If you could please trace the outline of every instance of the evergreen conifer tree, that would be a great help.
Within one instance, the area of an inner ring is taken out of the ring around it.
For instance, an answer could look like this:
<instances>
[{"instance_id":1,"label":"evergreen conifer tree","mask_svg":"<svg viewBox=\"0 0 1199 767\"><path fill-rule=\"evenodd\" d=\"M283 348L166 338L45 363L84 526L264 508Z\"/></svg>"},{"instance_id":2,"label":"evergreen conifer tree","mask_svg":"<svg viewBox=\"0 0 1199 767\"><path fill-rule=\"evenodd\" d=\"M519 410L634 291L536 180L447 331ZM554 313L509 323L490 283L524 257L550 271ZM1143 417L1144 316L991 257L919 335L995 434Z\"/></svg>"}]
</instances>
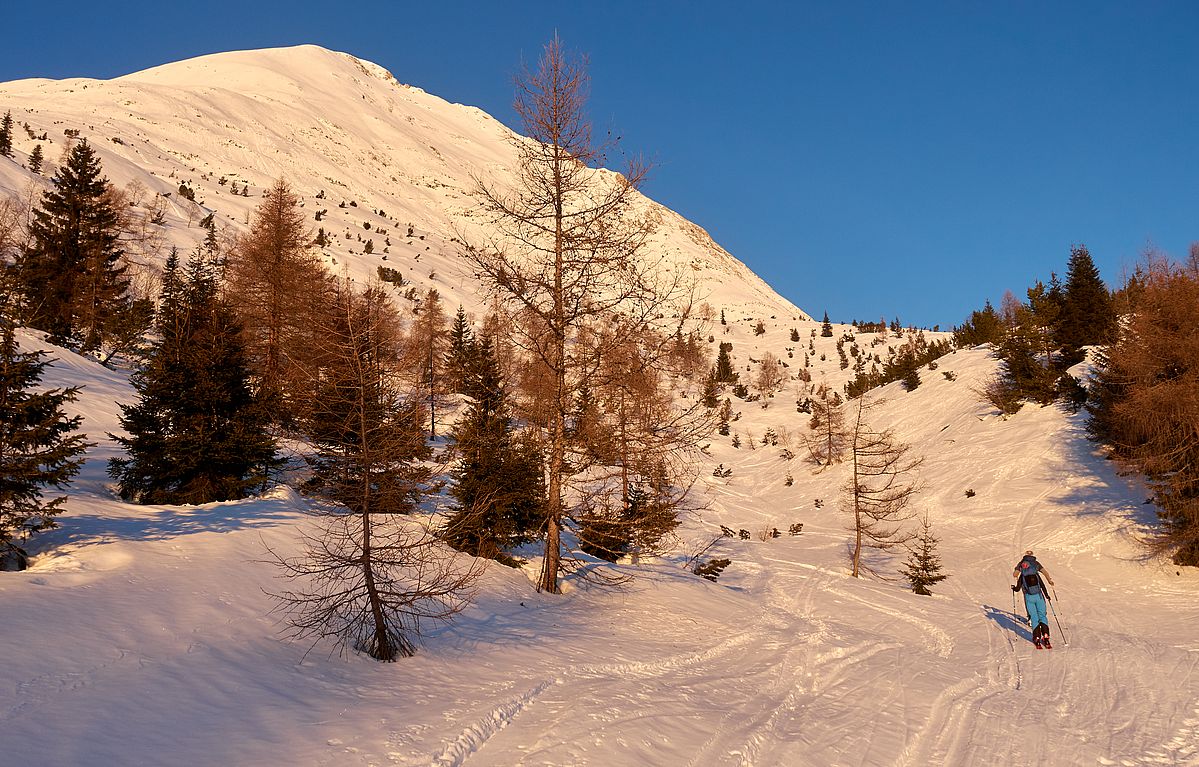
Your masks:
<instances>
[{"instance_id":1,"label":"evergreen conifer tree","mask_svg":"<svg viewBox=\"0 0 1199 767\"><path fill-rule=\"evenodd\" d=\"M899 366L901 374L900 380L902 385L905 390L910 392L919 387L921 383L921 379L919 375L917 360L914 352L909 350L903 354L899 360Z\"/></svg>"},{"instance_id":2,"label":"evergreen conifer tree","mask_svg":"<svg viewBox=\"0 0 1199 767\"><path fill-rule=\"evenodd\" d=\"M574 401L567 423L567 434L573 447L591 462L603 462L611 451L611 437L610 430L604 420L601 404L597 399L595 392L587 381L581 381L575 394Z\"/></svg>"},{"instance_id":3,"label":"evergreen conifer tree","mask_svg":"<svg viewBox=\"0 0 1199 767\"><path fill-rule=\"evenodd\" d=\"M326 329L327 362L316 390L316 404L306 426L319 451L310 461L314 473L304 490L363 514L407 513L413 510L429 477L429 470L421 464L431 453L422 433L423 409L417 395L399 388L396 375L401 350L396 331L399 320L385 294L375 287L356 294L347 281L338 287L337 312Z\"/></svg>"},{"instance_id":4,"label":"evergreen conifer tree","mask_svg":"<svg viewBox=\"0 0 1199 767\"><path fill-rule=\"evenodd\" d=\"M543 471L540 456L532 443L518 440L514 435L507 401L490 337L485 336L477 343L475 368L468 381L468 393L474 401L454 431L460 460L450 473L454 481L450 492L456 500L455 512L448 521L442 535L451 546L476 556L503 559L505 549L531 539L543 515L544 491Z\"/></svg>"},{"instance_id":5,"label":"evergreen conifer tree","mask_svg":"<svg viewBox=\"0 0 1199 767\"><path fill-rule=\"evenodd\" d=\"M12 148L13 120L11 115L11 111L7 111L0 122L0 155L11 158L13 154Z\"/></svg>"},{"instance_id":6,"label":"evergreen conifer tree","mask_svg":"<svg viewBox=\"0 0 1199 767\"><path fill-rule=\"evenodd\" d=\"M1028 299L1027 311L1022 314L1022 319L1030 325L1029 332L1042 338L1042 347L1040 351L1046 364L1051 367L1060 367L1056 343L1054 339L1054 329L1060 318L1062 302L1062 287L1054 274L1048 288L1038 280L1027 292Z\"/></svg>"},{"instance_id":7,"label":"evergreen conifer tree","mask_svg":"<svg viewBox=\"0 0 1199 767\"><path fill-rule=\"evenodd\" d=\"M465 394L473 365L474 348L475 344L473 334L467 321L464 309L460 304L449 331L448 346L445 362L445 377L449 391Z\"/></svg>"},{"instance_id":8,"label":"evergreen conifer tree","mask_svg":"<svg viewBox=\"0 0 1199 767\"><path fill-rule=\"evenodd\" d=\"M17 345L14 326L5 310L0 316L0 561L11 552L16 554L18 569L23 569L26 554L18 545L32 533L57 527L53 517L61 512L64 497L43 501L42 490L49 486L61 488L79 471L87 445L82 435L72 434L82 421L79 415L68 419L61 406L75 400L76 388L34 391L48 362L42 352L22 353Z\"/></svg>"},{"instance_id":9,"label":"evergreen conifer tree","mask_svg":"<svg viewBox=\"0 0 1199 767\"><path fill-rule=\"evenodd\" d=\"M436 424L437 406L444 389L442 378L446 344L445 327L446 318L442 309L439 292L431 287L426 293L420 307L420 312L414 324L413 335L420 349L420 380L425 393L429 419L429 433L431 438L436 437Z\"/></svg>"},{"instance_id":10,"label":"evergreen conifer tree","mask_svg":"<svg viewBox=\"0 0 1199 767\"><path fill-rule=\"evenodd\" d=\"M825 312L823 318L821 333L821 337L833 337L833 329L827 312Z\"/></svg>"},{"instance_id":11,"label":"evergreen conifer tree","mask_svg":"<svg viewBox=\"0 0 1199 767\"><path fill-rule=\"evenodd\" d=\"M151 351L147 366L132 377L139 401L124 407L120 422L129 437L113 436L128 451L128 457L110 460L109 470L124 498L142 503L201 503L242 498L265 483L271 470L277 466L275 442L268 432L269 414L251 390L249 365L242 337L242 328L229 304L220 296L215 266L198 252L180 275L177 257L173 252L164 275L158 320L160 339Z\"/></svg>"},{"instance_id":12,"label":"evergreen conifer tree","mask_svg":"<svg viewBox=\"0 0 1199 767\"><path fill-rule=\"evenodd\" d=\"M1062 365L1067 367L1080 361L1083 355L1082 347L1107 343L1114 338L1116 320L1113 301L1085 245L1072 247L1068 266L1067 277L1062 294L1060 310L1056 328L1055 339L1062 348Z\"/></svg>"},{"instance_id":13,"label":"evergreen conifer tree","mask_svg":"<svg viewBox=\"0 0 1199 767\"><path fill-rule=\"evenodd\" d=\"M982 310L975 310L964 324L954 330L954 344L959 347L969 347L987 343L997 344L1002 338L1004 331L1003 321L988 299Z\"/></svg>"},{"instance_id":14,"label":"evergreen conifer tree","mask_svg":"<svg viewBox=\"0 0 1199 767\"><path fill-rule=\"evenodd\" d=\"M731 405L731 400L726 398L720 403L717 415L718 421L718 433L723 436L728 436L730 428L730 422L732 418Z\"/></svg>"},{"instance_id":15,"label":"evergreen conifer tree","mask_svg":"<svg viewBox=\"0 0 1199 767\"><path fill-rule=\"evenodd\" d=\"M931 595L930 587L950 576L941 573L942 565L936 551L939 541L932 533L930 521L926 515L921 518L920 532L916 533L908 549L910 555L901 569L913 592L920 595Z\"/></svg>"},{"instance_id":16,"label":"evergreen conifer tree","mask_svg":"<svg viewBox=\"0 0 1199 767\"><path fill-rule=\"evenodd\" d=\"M729 353L732 348L732 343L722 342L719 346L716 368L716 380L720 383L736 383L740 374L733 371L731 360Z\"/></svg>"},{"instance_id":17,"label":"evergreen conifer tree","mask_svg":"<svg viewBox=\"0 0 1199 767\"><path fill-rule=\"evenodd\" d=\"M99 350L118 325L128 320L131 309L125 267L120 265L123 254L119 241L119 220L108 193L109 182L101 176L100 160L85 139L74 146L54 179L53 188L44 193L41 208L35 210L30 227L30 244L18 261L17 273L29 312L29 324L47 332L52 342L71 345L84 352Z\"/></svg>"},{"instance_id":18,"label":"evergreen conifer tree","mask_svg":"<svg viewBox=\"0 0 1199 767\"><path fill-rule=\"evenodd\" d=\"M1007 330L994 352L1002 364L999 376L983 388L987 399L1005 413L1015 413L1020 409L1022 400L1031 400L1043 405L1051 403L1056 399L1058 372L1041 357L1044 347L1043 336L1028 308L1021 305L1016 310L1016 323Z\"/></svg>"},{"instance_id":19,"label":"evergreen conifer tree","mask_svg":"<svg viewBox=\"0 0 1199 767\"><path fill-rule=\"evenodd\" d=\"M719 390L716 371L714 367L705 379L704 388L701 396L701 400L704 406L708 408L716 408L719 403L718 396Z\"/></svg>"},{"instance_id":20,"label":"evergreen conifer tree","mask_svg":"<svg viewBox=\"0 0 1199 767\"><path fill-rule=\"evenodd\" d=\"M40 174L42 170L42 166L44 159L42 144L37 144L31 152L29 159L29 168L33 173Z\"/></svg>"}]
</instances>

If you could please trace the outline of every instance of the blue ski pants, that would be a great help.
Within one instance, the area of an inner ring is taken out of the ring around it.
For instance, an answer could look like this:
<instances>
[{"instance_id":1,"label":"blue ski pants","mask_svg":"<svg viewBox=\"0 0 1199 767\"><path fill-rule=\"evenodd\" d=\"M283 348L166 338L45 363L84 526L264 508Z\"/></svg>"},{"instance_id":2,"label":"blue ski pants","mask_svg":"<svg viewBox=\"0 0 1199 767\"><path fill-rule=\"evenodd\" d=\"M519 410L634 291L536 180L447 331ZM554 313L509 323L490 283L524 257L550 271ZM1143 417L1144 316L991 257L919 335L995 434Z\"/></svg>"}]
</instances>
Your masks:
<instances>
[{"instance_id":1,"label":"blue ski pants","mask_svg":"<svg viewBox=\"0 0 1199 767\"><path fill-rule=\"evenodd\" d=\"M1024 598L1027 612L1030 622L1030 627L1034 629L1041 624L1047 624L1047 608L1045 598L1043 594L1025 593Z\"/></svg>"}]
</instances>

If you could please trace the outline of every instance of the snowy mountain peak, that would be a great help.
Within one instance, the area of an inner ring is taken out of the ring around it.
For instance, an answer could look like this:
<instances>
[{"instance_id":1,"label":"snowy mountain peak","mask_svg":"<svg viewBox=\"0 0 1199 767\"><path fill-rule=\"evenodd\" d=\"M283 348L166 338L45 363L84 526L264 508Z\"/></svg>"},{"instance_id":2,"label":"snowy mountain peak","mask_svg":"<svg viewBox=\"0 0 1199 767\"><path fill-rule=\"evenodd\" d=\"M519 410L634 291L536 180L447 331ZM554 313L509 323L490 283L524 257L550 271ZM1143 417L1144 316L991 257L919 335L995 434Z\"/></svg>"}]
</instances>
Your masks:
<instances>
[{"instance_id":1,"label":"snowy mountain peak","mask_svg":"<svg viewBox=\"0 0 1199 767\"><path fill-rule=\"evenodd\" d=\"M329 87L348 77L363 76L375 79L388 87L403 86L393 75L381 66L345 53L334 51L312 44L297 46L216 53L162 65L116 78L120 82L146 83L188 89L215 87L261 95L273 92L286 92L310 86Z\"/></svg>"},{"instance_id":2,"label":"snowy mountain peak","mask_svg":"<svg viewBox=\"0 0 1199 767\"><path fill-rule=\"evenodd\" d=\"M23 80L0 85L0 107L11 109L18 124L28 123L33 137L20 130L15 142L18 163L25 159L43 134L60 148L44 147L49 161L41 178L9 162L0 166L0 189L21 190L52 175L67 131L77 131L98 149L107 176L119 186L136 185L169 201L161 232L164 242L187 249L202 239L195 222L212 212L229 235L244 230L263 190L282 176L304 199L313 216L313 230L324 228L331 239L325 253L330 268L365 280L383 266L397 270L419 291L435 286L449 301L474 309L482 306L476 283L458 260L458 232L488 233L473 195L479 177L503 182L516 167L511 130L478 108L454 104L403 83L380 65L313 45L294 47L218 53L160 66L111 80ZM811 319L713 241L701 227L646 198L647 210L659 223L650 258L664 257L666 268L683 270L696 280L700 294L710 305L751 316L799 320ZM194 193L194 204L178 198L181 184ZM145 259L162 261L165 249Z\"/></svg>"}]
</instances>

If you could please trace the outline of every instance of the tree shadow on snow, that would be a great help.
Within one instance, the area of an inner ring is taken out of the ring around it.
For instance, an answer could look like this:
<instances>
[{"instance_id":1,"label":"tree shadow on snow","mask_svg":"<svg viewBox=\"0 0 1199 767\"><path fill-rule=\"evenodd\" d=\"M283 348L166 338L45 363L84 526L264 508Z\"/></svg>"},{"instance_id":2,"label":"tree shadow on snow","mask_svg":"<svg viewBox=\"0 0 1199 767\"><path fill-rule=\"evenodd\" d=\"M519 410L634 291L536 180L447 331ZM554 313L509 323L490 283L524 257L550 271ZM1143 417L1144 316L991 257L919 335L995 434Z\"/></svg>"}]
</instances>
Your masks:
<instances>
[{"instance_id":1,"label":"tree shadow on snow","mask_svg":"<svg viewBox=\"0 0 1199 767\"><path fill-rule=\"evenodd\" d=\"M1148 539L1156 535L1160 523L1157 506L1148 500L1152 493L1139 475L1123 473L1118 462L1108 459L1104 448L1085 437L1085 415L1075 413L1072 417L1073 433L1066 443L1066 456L1072 465L1079 467L1078 475L1082 481L1075 483L1067 480L1065 490L1061 495L1046 498L1045 503L1060 507L1080 518L1108 517L1123 520L1134 536Z\"/></svg>"},{"instance_id":2,"label":"tree shadow on snow","mask_svg":"<svg viewBox=\"0 0 1199 767\"><path fill-rule=\"evenodd\" d=\"M1021 638L1028 641L1032 641L1032 634L1026 619L1013 612L988 605L982 605L983 612L986 617L997 624L1001 629L1014 633Z\"/></svg>"},{"instance_id":3,"label":"tree shadow on snow","mask_svg":"<svg viewBox=\"0 0 1199 767\"><path fill-rule=\"evenodd\" d=\"M92 545L114 540L143 541L159 541L197 533L224 533L275 526L295 519L296 507L290 499L270 498L196 506L141 507L142 513L135 516L123 516L75 513L60 518L60 527L37 537L38 549L44 549L69 544L79 546Z\"/></svg>"}]
</instances>

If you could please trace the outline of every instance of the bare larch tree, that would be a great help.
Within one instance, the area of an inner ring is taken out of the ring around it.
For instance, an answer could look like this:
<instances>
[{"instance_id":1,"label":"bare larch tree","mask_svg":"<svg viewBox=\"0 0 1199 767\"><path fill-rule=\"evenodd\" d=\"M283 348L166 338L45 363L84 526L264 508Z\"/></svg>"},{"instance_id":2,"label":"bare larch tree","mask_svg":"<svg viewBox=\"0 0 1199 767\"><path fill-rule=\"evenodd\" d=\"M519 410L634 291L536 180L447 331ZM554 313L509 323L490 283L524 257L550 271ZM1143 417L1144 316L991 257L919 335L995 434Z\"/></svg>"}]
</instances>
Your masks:
<instances>
[{"instance_id":1,"label":"bare larch tree","mask_svg":"<svg viewBox=\"0 0 1199 767\"><path fill-rule=\"evenodd\" d=\"M903 523L912 517L909 506L912 497L918 490L915 473L922 461L909 456L909 446L899 442L890 430L878 431L871 428L864 417L869 409L864 396L858 398L849 447L851 473L843 489L842 506L852 517L851 531L855 535L851 558L853 577L859 577L862 570L873 572L862 561L863 548L886 550L905 543L910 537L903 531Z\"/></svg>"},{"instance_id":2,"label":"bare larch tree","mask_svg":"<svg viewBox=\"0 0 1199 767\"><path fill-rule=\"evenodd\" d=\"M504 186L479 178L478 193L499 235L484 243L464 233L466 261L506 307L512 321L513 343L527 355L529 368L543 371L547 399L545 411L547 486L544 557L538 589L556 593L562 560L561 530L564 518L564 484L573 470L567 461L567 416L589 363L575 354L574 344L585 325L620 316L624 327L642 328L679 298L680 279L663 269L645 252L652 225L636 191L645 176L645 166L635 162L622 174L597 170L610 143L595 145L585 109L590 84L584 59L566 52L557 37L547 44L535 70L523 72L517 79L514 107L527 137L513 137L519 165L514 183Z\"/></svg>"},{"instance_id":3,"label":"bare larch tree","mask_svg":"<svg viewBox=\"0 0 1199 767\"><path fill-rule=\"evenodd\" d=\"M422 398L415 386L398 384L397 370L412 363L418 352L398 335L399 319L383 291L375 286L359 293L343 280L323 332L322 363L317 373L316 403L310 411L308 428L318 453L310 460L312 475L302 489L318 499L316 532L305 534L305 552L296 558L275 557L286 577L299 585L275 596L296 638L332 638L385 662L412 655L423 623L448 619L464 607L482 567L476 559L459 558L437 538L425 520L411 514L427 490L432 473L425 461L430 454L424 439Z\"/></svg>"},{"instance_id":4,"label":"bare larch tree","mask_svg":"<svg viewBox=\"0 0 1199 767\"><path fill-rule=\"evenodd\" d=\"M811 402L810 434L806 435L805 442L812 461L823 468L841 460L848 446L849 436L845 422L845 411L840 397L825 384L821 384L812 395Z\"/></svg>"},{"instance_id":5,"label":"bare larch tree","mask_svg":"<svg viewBox=\"0 0 1199 767\"><path fill-rule=\"evenodd\" d=\"M695 364L686 352L689 345L679 336L643 329L635 333L610 324L589 334L580 346L602 361L587 378L597 406L592 416L575 409L571 461L576 467L588 469L583 496L587 501L587 513L578 519L583 547L607 559L616 559L627 547L641 553L659 553L682 513L696 507L690 491L698 477L699 444L715 430L715 415L698 397L676 398L677 389L696 386L707 361Z\"/></svg>"},{"instance_id":6,"label":"bare larch tree","mask_svg":"<svg viewBox=\"0 0 1199 767\"><path fill-rule=\"evenodd\" d=\"M300 207L300 200L285 180L279 179L268 192L256 212L250 231L236 242L228 256L228 289L242 319L247 337L246 344L256 371L260 396L276 401L281 423L289 423L301 417L296 405L309 399L303 392L307 354L317 346L312 319L318 312L327 294L328 278L312 245L312 237Z\"/></svg>"}]
</instances>

